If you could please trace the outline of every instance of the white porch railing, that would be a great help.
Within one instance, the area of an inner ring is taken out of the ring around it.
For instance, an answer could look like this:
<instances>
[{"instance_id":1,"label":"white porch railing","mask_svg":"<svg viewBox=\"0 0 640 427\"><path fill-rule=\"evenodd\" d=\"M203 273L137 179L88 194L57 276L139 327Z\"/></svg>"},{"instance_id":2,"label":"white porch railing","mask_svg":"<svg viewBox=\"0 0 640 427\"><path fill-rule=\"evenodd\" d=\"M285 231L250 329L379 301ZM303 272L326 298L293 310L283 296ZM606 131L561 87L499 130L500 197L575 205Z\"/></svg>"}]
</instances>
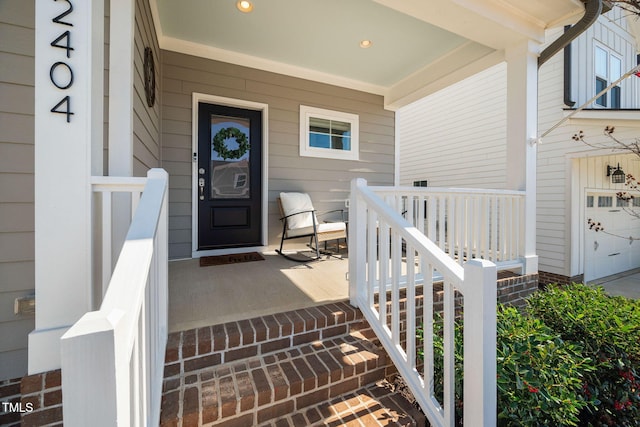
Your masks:
<instances>
[{"instance_id":1,"label":"white porch railing","mask_svg":"<svg viewBox=\"0 0 640 427\"><path fill-rule=\"evenodd\" d=\"M525 191L441 188L397 187L369 187L413 225L461 265L468 259L478 258L493 261L500 268L510 268L524 265L524 213Z\"/></svg>"},{"instance_id":2,"label":"white porch railing","mask_svg":"<svg viewBox=\"0 0 640 427\"><path fill-rule=\"evenodd\" d=\"M168 175L163 169L151 169L145 179L144 188L107 290L99 310L87 313L61 338L62 359L63 413L65 426L112 426L116 425L137 426L155 426L159 424L164 358L168 328L168 294L167 289L168 247L167 204ZM95 191L104 193L120 191L139 193L142 179L101 177L96 180ZM104 209L103 214L110 218L109 211ZM110 231L110 221L105 217L107 227ZM110 271L110 261L103 268ZM104 197L103 204L110 204ZM111 250L102 250L109 255Z\"/></svg>"},{"instance_id":3,"label":"white porch railing","mask_svg":"<svg viewBox=\"0 0 640 427\"><path fill-rule=\"evenodd\" d=\"M474 426L495 426L497 421L496 356L496 292L497 269L494 263L487 260L471 259L462 266L403 217L402 213L407 206L405 217L415 217L410 203L401 209L398 203L388 205L377 193L384 193L386 199L398 201L407 198L389 189L367 188L365 180L357 179L352 182L350 203L349 260L350 299L352 304L359 307L389 354L399 372L404 378L432 425L437 426L455 426L454 320L456 316L455 292L463 295L464 345L464 419ZM444 348L443 398L440 402L434 393L433 308L433 283L436 276L443 282L444 296L443 312ZM422 317L425 334L423 339L424 365L421 373L418 369L416 327L418 317ZM416 286L423 285L424 304L420 314L415 305ZM406 296L405 318L401 317L401 287L405 288ZM456 222L447 222L447 232L457 237ZM423 218L423 199L417 199L418 218ZM446 242L457 242L459 252L466 241L453 239ZM402 329L406 339L402 342Z\"/></svg>"},{"instance_id":4,"label":"white porch railing","mask_svg":"<svg viewBox=\"0 0 640 427\"><path fill-rule=\"evenodd\" d=\"M113 221L114 198L121 196L129 198L131 207L131 221L135 213L148 178L139 177L92 176L92 191L97 198L96 202L100 209L96 219L102 223L98 226L99 236L94 245L94 250L101 258L97 262L99 277L97 291L102 291L97 300L101 302L109 285L114 266L113 261L115 251L119 249L118 244L114 242L112 225ZM120 240L120 244L124 243Z\"/></svg>"}]
</instances>

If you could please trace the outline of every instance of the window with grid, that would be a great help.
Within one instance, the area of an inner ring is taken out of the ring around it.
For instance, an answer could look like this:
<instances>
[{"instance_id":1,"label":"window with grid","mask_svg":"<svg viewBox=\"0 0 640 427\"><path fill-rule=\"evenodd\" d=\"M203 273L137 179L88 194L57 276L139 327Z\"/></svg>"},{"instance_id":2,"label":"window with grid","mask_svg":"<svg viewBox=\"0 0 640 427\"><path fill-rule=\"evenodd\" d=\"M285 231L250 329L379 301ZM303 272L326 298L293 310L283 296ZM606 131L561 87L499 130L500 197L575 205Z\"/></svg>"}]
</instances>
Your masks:
<instances>
[{"instance_id":1,"label":"window with grid","mask_svg":"<svg viewBox=\"0 0 640 427\"><path fill-rule=\"evenodd\" d=\"M300 156L317 157L333 159L354 160L359 160L359 115L300 105Z\"/></svg>"},{"instance_id":2,"label":"window with grid","mask_svg":"<svg viewBox=\"0 0 640 427\"><path fill-rule=\"evenodd\" d=\"M609 50L596 44L594 53L595 81L595 93L597 94L604 90L612 83L620 78L622 74L622 62L621 58ZM621 108L621 88L619 84L612 88L606 93L596 99L595 105L606 108L617 109Z\"/></svg>"}]
</instances>

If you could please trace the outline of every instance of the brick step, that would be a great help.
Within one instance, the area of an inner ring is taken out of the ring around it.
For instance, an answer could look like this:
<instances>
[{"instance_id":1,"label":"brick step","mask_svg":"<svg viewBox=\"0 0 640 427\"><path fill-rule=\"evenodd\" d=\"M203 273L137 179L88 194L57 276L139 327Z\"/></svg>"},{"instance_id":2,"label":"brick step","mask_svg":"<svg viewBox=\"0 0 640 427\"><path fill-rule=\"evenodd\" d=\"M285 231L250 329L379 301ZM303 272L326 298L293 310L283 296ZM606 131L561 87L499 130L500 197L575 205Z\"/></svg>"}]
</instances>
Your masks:
<instances>
[{"instance_id":1,"label":"brick step","mask_svg":"<svg viewBox=\"0 0 640 427\"><path fill-rule=\"evenodd\" d=\"M182 375L205 368L257 356L262 356L285 349L333 337L343 336L358 331L367 337L375 340L375 336L369 328L360 311L345 302L335 303L234 322L171 333L168 338L165 360L165 378Z\"/></svg>"},{"instance_id":2,"label":"brick step","mask_svg":"<svg viewBox=\"0 0 640 427\"><path fill-rule=\"evenodd\" d=\"M183 375L165 378L165 389L163 395L161 425L166 426L193 426L197 425L216 426L255 426L313 405L354 391L384 378L388 368L386 354L359 333L324 339L260 357L249 358L203 369Z\"/></svg>"},{"instance_id":3,"label":"brick step","mask_svg":"<svg viewBox=\"0 0 640 427\"><path fill-rule=\"evenodd\" d=\"M386 380L382 380L357 390L303 409L295 413L271 420L258 427L338 426L365 426L369 427L382 426L423 427L427 425L425 415L411 404L400 394L394 391L392 386Z\"/></svg>"},{"instance_id":4,"label":"brick step","mask_svg":"<svg viewBox=\"0 0 640 427\"><path fill-rule=\"evenodd\" d=\"M394 373L395 369L359 310L344 302L339 302L267 316L170 334L167 346L161 420L163 426L193 426L197 425L254 426L295 413L307 407L354 392Z\"/></svg>"}]
</instances>

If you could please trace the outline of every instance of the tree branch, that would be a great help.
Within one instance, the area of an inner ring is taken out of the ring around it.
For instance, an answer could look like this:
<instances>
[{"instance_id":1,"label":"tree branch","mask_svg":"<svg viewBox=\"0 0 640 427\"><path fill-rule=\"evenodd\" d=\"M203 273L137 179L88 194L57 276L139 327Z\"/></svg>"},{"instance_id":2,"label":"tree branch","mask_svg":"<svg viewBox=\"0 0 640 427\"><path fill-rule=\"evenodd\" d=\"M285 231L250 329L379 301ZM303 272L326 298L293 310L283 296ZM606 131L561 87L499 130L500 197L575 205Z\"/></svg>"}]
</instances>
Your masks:
<instances>
[{"instance_id":1,"label":"tree branch","mask_svg":"<svg viewBox=\"0 0 640 427\"><path fill-rule=\"evenodd\" d=\"M614 7L618 7L626 11L636 15L640 17L640 0L609 0L609 3L613 4Z\"/></svg>"}]
</instances>

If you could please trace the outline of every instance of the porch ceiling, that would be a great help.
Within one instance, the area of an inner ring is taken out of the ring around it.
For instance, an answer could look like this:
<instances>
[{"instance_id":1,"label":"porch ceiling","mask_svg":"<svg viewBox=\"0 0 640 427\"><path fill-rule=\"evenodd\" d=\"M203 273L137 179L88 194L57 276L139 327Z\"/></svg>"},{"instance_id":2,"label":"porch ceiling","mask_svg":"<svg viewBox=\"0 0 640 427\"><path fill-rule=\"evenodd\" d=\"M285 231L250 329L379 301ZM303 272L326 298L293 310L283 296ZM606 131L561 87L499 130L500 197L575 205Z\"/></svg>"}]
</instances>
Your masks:
<instances>
[{"instance_id":1,"label":"porch ceiling","mask_svg":"<svg viewBox=\"0 0 640 427\"><path fill-rule=\"evenodd\" d=\"M151 0L155 23L161 48L384 95L386 108L394 109L451 84L503 60L505 48L527 38L543 42L545 28L577 20L584 8L579 0L276 0L253 0L254 6L252 13L242 13L236 7L236 0L191 0L184 2L172 0ZM373 45L365 50L359 46L360 40L372 40Z\"/></svg>"}]
</instances>

